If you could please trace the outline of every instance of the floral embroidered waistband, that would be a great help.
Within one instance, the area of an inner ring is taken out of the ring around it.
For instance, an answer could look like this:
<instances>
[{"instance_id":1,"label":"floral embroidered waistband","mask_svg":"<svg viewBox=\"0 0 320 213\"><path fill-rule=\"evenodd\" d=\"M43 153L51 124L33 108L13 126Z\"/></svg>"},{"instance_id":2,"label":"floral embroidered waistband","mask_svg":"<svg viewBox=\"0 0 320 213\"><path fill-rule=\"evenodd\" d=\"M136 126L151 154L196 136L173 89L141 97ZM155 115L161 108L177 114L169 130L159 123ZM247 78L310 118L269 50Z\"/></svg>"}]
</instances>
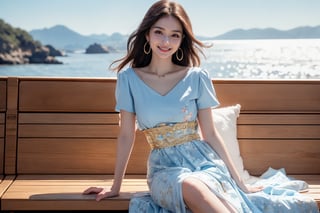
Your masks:
<instances>
[{"instance_id":1,"label":"floral embroidered waistband","mask_svg":"<svg viewBox=\"0 0 320 213\"><path fill-rule=\"evenodd\" d=\"M158 149L173 146L192 141L193 140L199 140L200 136L198 132L198 125L197 121L191 121L187 122L183 122L172 124L167 124L161 125L157 127L143 130L144 133L149 144L152 150L153 149Z\"/></svg>"}]
</instances>

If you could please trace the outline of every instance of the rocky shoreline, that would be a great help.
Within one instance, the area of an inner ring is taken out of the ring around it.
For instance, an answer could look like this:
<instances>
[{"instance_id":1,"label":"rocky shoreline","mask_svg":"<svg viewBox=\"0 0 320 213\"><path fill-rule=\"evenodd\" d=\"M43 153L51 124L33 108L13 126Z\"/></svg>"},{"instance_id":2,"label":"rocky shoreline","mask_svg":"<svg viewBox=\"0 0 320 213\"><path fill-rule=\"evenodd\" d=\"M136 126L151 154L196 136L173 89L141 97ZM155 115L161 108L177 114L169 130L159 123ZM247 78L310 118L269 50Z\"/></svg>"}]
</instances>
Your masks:
<instances>
[{"instance_id":1,"label":"rocky shoreline","mask_svg":"<svg viewBox=\"0 0 320 213\"><path fill-rule=\"evenodd\" d=\"M63 56L63 53L50 45L44 46L40 42L33 40L32 36L24 30L17 28L11 26L0 19L0 65L31 64L63 64L54 57L59 56Z\"/></svg>"},{"instance_id":2,"label":"rocky shoreline","mask_svg":"<svg viewBox=\"0 0 320 213\"><path fill-rule=\"evenodd\" d=\"M0 65L7 65L30 64L61 64L63 63L54 57L60 56L64 56L65 54L51 45L42 45L40 41L36 41L28 32L19 28L15 28L0 19ZM103 45L98 43L90 44L85 50L85 54L104 54L117 51L112 47Z\"/></svg>"},{"instance_id":3,"label":"rocky shoreline","mask_svg":"<svg viewBox=\"0 0 320 213\"><path fill-rule=\"evenodd\" d=\"M61 64L63 63L54 58L56 57L54 56L63 56L63 54L62 53L57 55L55 54L53 55L54 51L50 50L47 46L43 46L42 47L33 49L34 50L24 50L20 48L16 49L14 49L8 52L4 52L0 53L0 64L14 65L17 64Z\"/></svg>"}]
</instances>

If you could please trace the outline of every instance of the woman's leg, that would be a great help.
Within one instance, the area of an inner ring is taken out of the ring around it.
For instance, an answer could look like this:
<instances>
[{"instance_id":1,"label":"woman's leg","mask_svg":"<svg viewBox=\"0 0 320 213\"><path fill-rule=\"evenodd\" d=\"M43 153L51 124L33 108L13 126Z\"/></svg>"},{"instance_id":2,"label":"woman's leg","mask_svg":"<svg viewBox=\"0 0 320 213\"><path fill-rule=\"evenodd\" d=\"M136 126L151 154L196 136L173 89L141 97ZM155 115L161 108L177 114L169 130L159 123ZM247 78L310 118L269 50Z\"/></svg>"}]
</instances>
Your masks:
<instances>
[{"instance_id":1,"label":"woman's leg","mask_svg":"<svg viewBox=\"0 0 320 213\"><path fill-rule=\"evenodd\" d=\"M208 186L201 181L195 178L191 177L189 177L184 180L182 184L182 191L184 200L189 209L194 213L198 213L205 212L203 213L214 212L236 212L236 210L227 202L217 197L208 187Z\"/></svg>"}]
</instances>

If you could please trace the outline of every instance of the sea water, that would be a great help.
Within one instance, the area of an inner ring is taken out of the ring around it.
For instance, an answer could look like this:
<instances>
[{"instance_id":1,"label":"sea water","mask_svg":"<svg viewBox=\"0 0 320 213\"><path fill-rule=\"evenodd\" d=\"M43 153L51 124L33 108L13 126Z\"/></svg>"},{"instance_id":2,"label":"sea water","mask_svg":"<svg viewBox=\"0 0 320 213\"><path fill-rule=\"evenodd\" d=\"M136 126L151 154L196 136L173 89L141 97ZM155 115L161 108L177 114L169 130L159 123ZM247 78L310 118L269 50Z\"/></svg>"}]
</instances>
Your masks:
<instances>
[{"instance_id":1,"label":"sea water","mask_svg":"<svg viewBox=\"0 0 320 213\"><path fill-rule=\"evenodd\" d=\"M208 70L212 78L262 79L320 79L320 39L293 39L289 40L283 39L278 40L224 40L204 41L207 43L213 43L212 47L204 50L205 57L202 57L202 62L201 66ZM0 65L0 76L32 76L55 77L116 77L115 73L109 70L109 65L115 60L124 56L125 52L112 53L106 54L86 54L83 52L69 53L63 57L56 58L64 63L60 65L31 64L25 65Z\"/></svg>"}]
</instances>

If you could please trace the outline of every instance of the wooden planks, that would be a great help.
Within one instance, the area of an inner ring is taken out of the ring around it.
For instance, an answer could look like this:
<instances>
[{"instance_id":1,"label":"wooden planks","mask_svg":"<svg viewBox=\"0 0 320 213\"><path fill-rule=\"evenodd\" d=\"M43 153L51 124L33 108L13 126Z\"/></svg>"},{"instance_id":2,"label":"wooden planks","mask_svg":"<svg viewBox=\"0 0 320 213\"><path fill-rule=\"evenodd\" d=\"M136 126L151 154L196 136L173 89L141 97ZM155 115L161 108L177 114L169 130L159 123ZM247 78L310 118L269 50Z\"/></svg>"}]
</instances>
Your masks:
<instances>
[{"instance_id":1,"label":"wooden planks","mask_svg":"<svg viewBox=\"0 0 320 213\"><path fill-rule=\"evenodd\" d=\"M7 107L6 114L5 147L5 152L4 150L5 157L4 170L5 174L14 175L16 172L16 159L17 137L17 130L18 126L17 122L18 112L18 78L13 77L9 77L7 81Z\"/></svg>"},{"instance_id":2,"label":"wooden planks","mask_svg":"<svg viewBox=\"0 0 320 213\"><path fill-rule=\"evenodd\" d=\"M213 83L215 87L218 98L224 107L225 106L232 105L240 103L243 111L261 111L270 112L276 111L285 113L292 112L301 112L306 113L319 112L320 96L320 85L318 80L287 80L289 81L281 80L215 80Z\"/></svg>"},{"instance_id":3,"label":"wooden planks","mask_svg":"<svg viewBox=\"0 0 320 213\"><path fill-rule=\"evenodd\" d=\"M7 105L6 107L7 88L7 78L0 77L0 112L5 112L6 110Z\"/></svg>"},{"instance_id":4,"label":"wooden planks","mask_svg":"<svg viewBox=\"0 0 320 213\"><path fill-rule=\"evenodd\" d=\"M270 113L261 113L251 114L241 113L241 115L238 119L238 125L254 124L259 125L259 124L270 125L291 125L295 124L306 125L319 125L320 123L320 112L311 114L307 111L304 113L299 113L301 114L293 113L281 113L283 114L277 113L272 114Z\"/></svg>"},{"instance_id":5,"label":"wooden planks","mask_svg":"<svg viewBox=\"0 0 320 213\"><path fill-rule=\"evenodd\" d=\"M3 197L2 206L2 210L58 210L126 210L128 207L130 198L135 195L146 193L148 190L145 176L126 176L123 182L120 196L115 198L105 199L99 202L94 201L94 195L82 195L83 190L90 186L101 186L110 187L112 183L112 176L104 175L20 175L9 188ZM310 183L310 188L308 192L303 194L313 197L320 205L319 192L320 194L320 176L318 175L309 176L305 175L297 175L293 176L299 180L304 180Z\"/></svg>"},{"instance_id":6,"label":"wooden planks","mask_svg":"<svg viewBox=\"0 0 320 213\"><path fill-rule=\"evenodd\" d=\"M3 168L4 162L4 148L5 132L5 113L1 113L0 111L0 175L4 174L4 166ZM2 179L1 177L0 179Z\"/></svg>"},{"instance_id":7,"label":"wooden planks","mask_svg":"<svg viewBox=\"0 0 320 213\"><path fill-rule=\"evenodd\" d=\"M116 147L116 141L113 139L86 139L82 138L74 139L62 139L48 138L44 139L26 138L19 140L17 166L17 172L20 174L96 174L112 174L114 170L115 155Z\"/></svg>"},{"instance_id":8,"label":"wooden planks","mask_svg":"<svg viewBox=\"0 0 320 213\"><path fill-rule=\"evenodd\" d=\"M244 113L239 116L237 130L241 153L244 161L244 166L251 174L260 175L269 167L276 168L285 168L288 174L320 174L320 114L297 114L293 113L289 114L276 114L269 113L265 114L261 113L249 114Z\"/></svg>"},{"instance_id":9,"label":"wooden planks","mask_svg":"<svg viewBox=\"0 0 320 213\"><path fill-rule=\"evenodd\" d=\"M114 113L113 114L103 113L57 113L20 113L19 116L19 133L18 131L19 138L88 138L116 138L118 133L118 114Z\"/></svg>"},{"instance_id":10,"label":"wooden planks","mask_svg":"<svg viewBox=\"0 0 320 213\"><path fill-rule=\"evenodd\" d=\"M97 174L101 173L112 174L114 169L115 147L118 130L118 114L114 112L114 89L115 81L108 79L48 79L28 78L20 81L19 88L20 93L19 98L19 118L17 170L18 174Z\"/></svg>"},{"instance_id":11,"label":"wooden planks","mask_svg":"<svg viewBox=\"0 0 320 213\"><path fill-rule=\"evenodd\" d=\"M18 133L20 138L28 138L33 137L37 138L50 137L64 137L62 138L68 137L79 138L83 137L98 138L116 138L118 130L118 126L112 125L85 125L83 124L79 125L75 124L71 125L61 124L56 125L50 124L42 124L28 125L20 124L19 127L19 131Z\"/></svg>"},{"instance_id":12,"label":"wooden planks","mask_svg":"<svg viewBox=\"0 0 320 213\"><path fill-rule=\"evenodd\" d=\"M90 139L80 138L76 139L72 138L68 139L42 138L25 138L19 140L17 166L17 170L18 174L113 174L114 170L116 149L116 139ZM146 164L149 148L145 141L137 141L132 154L127 170L127 174L146 174Z\"/></svg>"},{"instance_id":13,"label":"wooden planks","mask_svg":"<svg viewBox=\"0 0 320 213\"><path fill-rule=\"evenodd\" d=\"M90 111L109 112L114 110L115 99L114 101L115 79L65 79L35 78L26 78L21 80L19 88L21 89L19 100L20 111L41 111L45 109L51 111ZM222 105L231 105L241 103L243 111L276 111L289 112L294 111L296 112L315 111L319 112L320 92L320 83L316 80L237 80L213 80L217 95Z\"/></svg>"},{"instance_id":14,"label":"wooden planks","mask_svg":"<svg viewBox=\"0 0 320 213\"><path fill-rule=\"evenodd\" d=\"M6 112L7 92L7 88L6 90L7 84L7 79L5 78L0 78L0 174L1 176L4 172L4 166L3 168L4 162L4 149L5 131L5 126Z\"/></svg>"},{"instance_id":15,"label":"wooden planks","mask_svg":"<svg viewBox=\"0 0 320 213\"><path fill-rule=\"evenodd\" d=\"M20 82L19 88L20 92L19 99L19 111L23 112L27 111L30 112L35 111L42 112L113 112L115 104L114 94L115 86L115 81L111 79L38 79L34 78L32 79L25 79Z\"/></svg>"},{"instance_id":16,"label":"wooden planks","mask_svg":"<svg viewBox=\"0 0 320 213\"><path fill-rule=\"evenodd\" d=\"M2 199L3 196L9 188L14 181L15 177L16 176L10 175L8 175L4 177L2 175L0 182L0 198ZM1 203L1 212L2 210L2 201Z\"/></svg>"},{"instance_id":17,"label":"wooden planks","mask_svg":"<svg viewBox=\"0 0 320 213\"><path fill-rule=\"evenodd\" d=\"M124 181L123 192L119 198L107 199L98 203L94 201L94 197L80 195L84 188L93 185L103 185L110 186L115 163L116 141L118 130L118 113L114 112L115 79L57 78L26 78L18 78L0 79L0 91L5 87L7 106L2 109L0 92L0 153L1 151L1 127L3 131L3 144L5 156L5 173L16 175L4 180L2 201L1 210L120 210L126 210L131 196L137 191L144 192L148 190L145 180L146 163L150 149L142 133L138 131L134 148L127 170L128 175L138 174L139 176L130 176ZM217 94L222 106L241 104L241 114L238 120L238 137L245 168L253 175L259 175L269 167L286 169L288 174L301 175L298 179L306 180L312 186L308 193L320 203L319 187L320 163L320 106L320 81L314 80L213 80Z\"/></svg>"},{"instance_id":18,"label":"wooden planks","mask_svg":"<svg viewBox=\"0 0 320 213\"><path fill-rule=\"evenodd\" d=\"M319 146L320 140L315 141L305 140L250 140L239 140L241 153L244 163L244 167L253 175L260 175L264 172L270 167L276 169L285 168L288 174L319 174L320 169Z\"/></svg>"},{"instance_id":19,"label":"wooden planks","mask_svg":"<svg viewBox=\"0 0 320 213\"><path fill-rule=\"evenodd\" d=\"M17 157L17 174L103 174L112 174L114 171L116 148L116 140L118 132L118 113L101 113L31 113L19 113L19 120L18 142ZM127 171L128 174L146 174L146 160L148 155L149 149L142 134L138 134L137 139L139 145L135 146L131 158ZM142 142L146 144L141 146Z\"/></svg>"},{"instance_id":20,"label":"wooden planks","mask_svg":"<svg viewBox=\"0 0 320 213\"><path fill-rule=\"evenodd\" d=\"M45 123L58 124L103 124L118 125L119 119L119 115L116 113L19 113L19 123L22 124L41 124Z\"/></svg>"},{"instance_id":21,"label":"wooden planks","mask_svg":"<svg viewBox=\"0 0 320 213\"><path fill-rule=\"evenodd\" d=\"M0 113L0 138L4 138L5 132L5 113Z\"/></svg>"},{"instance_id":22,"label":"wooden planks","mask_svg":"<svg viewBox=\"0 0 320 213\"><path fill-rule=\"evenodd\" d=\"M90 186L100 186L111 187L113 176L103 175L20 175L17 178L7 191L3 197L2 206L2 210L54 210L126 210L128 209L130 198L136 193L144 193L148 191L148 189L145 176L126 176L123 183L120 196L115 198L105 199L96 203L94 195L83 195L82 192Z\"/></svg>"}]
</instances>

